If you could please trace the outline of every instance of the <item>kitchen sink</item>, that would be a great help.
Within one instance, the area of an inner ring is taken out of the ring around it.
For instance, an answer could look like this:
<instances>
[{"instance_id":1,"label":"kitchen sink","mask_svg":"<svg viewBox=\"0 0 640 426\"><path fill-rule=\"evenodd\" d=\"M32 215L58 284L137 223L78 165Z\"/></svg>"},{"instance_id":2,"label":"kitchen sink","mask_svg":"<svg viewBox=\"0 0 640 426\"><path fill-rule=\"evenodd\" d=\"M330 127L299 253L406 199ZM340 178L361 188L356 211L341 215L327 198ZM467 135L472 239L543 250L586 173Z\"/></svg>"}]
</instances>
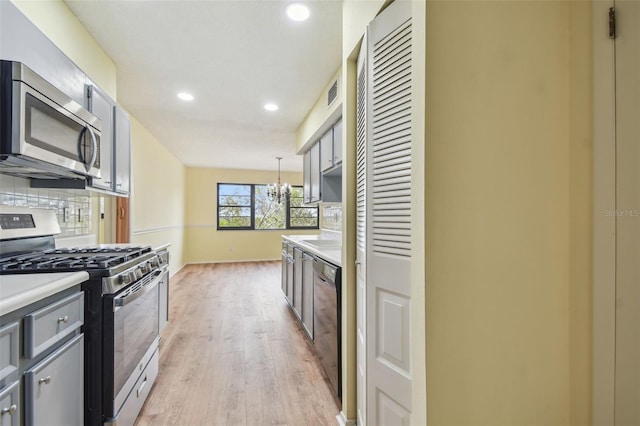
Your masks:
<instances>
[{"instance_id":1,"label":"kitchen sink","mask_svg":"<svg viewBox=\"0 0 640 426\"><path fill-rule=\"evenodd\" d=\"M300 241L309 245L321 248L339 248L342 246L342 242L343 241L339 240L319 239L321 240L302 240Z\"/></svg>"}]
</instances>

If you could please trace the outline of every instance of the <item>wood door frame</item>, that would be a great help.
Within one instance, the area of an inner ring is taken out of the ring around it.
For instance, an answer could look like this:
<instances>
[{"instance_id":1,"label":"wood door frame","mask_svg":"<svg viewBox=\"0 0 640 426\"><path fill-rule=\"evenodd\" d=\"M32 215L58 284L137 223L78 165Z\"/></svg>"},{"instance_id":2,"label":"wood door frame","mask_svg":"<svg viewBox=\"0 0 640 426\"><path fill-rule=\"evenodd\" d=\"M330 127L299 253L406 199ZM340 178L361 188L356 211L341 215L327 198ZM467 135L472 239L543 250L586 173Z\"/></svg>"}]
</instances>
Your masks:
<instances>
[{"instance_id":1,"label":"wood door frame","mask_svg":"<svg viewBox=\"0 0 640 426\"><path fill-rule=\"evenodd\" d=\"M615 383L615 325L616 233L615 218L604 214L606 210L615 210L616 202L615 119L615 67L614 42L607 37L605 25L594 25L593 40L594 139L593 144L594 171L593 252L593 350L592 425L613 424L615 407L614 399ZM609 7L613 7L613 1L592 1L593 9L594 23L605 23Z\"/></svg>"},{"instance_id":2,"label":"wood door frame","mask_svg":"<svg viewBox=\"0 0 640 426\"><path fill-rule=\"evenodd\" d=\"M116 216L116 222L115 243L130 243L130 205L128 197L116 197L116 201L115 205L116 211L115 218Z\"/></svg>"}]
</instances>

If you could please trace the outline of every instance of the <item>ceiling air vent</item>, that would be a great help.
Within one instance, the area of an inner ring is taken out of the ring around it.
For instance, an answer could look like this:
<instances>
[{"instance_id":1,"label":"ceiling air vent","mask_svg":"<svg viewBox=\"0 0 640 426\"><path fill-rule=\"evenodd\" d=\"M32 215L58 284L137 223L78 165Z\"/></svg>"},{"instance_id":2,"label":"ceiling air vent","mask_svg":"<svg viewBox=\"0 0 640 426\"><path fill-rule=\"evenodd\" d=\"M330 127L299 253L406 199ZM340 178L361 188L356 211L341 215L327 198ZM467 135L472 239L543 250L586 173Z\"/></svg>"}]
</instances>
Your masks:
<instances>
[{"instance_id":1,"label":"ceiling air vent","mask_svg":"<svg viewBox=\"0 0 640 426\"><path fill-rule=\"evenodd\" d=\"M326 105L331 105L332 103L337 97L338 84L337 80L336 80L331 87L328 92L328 104Z\"/></svg>"}]
</instances>

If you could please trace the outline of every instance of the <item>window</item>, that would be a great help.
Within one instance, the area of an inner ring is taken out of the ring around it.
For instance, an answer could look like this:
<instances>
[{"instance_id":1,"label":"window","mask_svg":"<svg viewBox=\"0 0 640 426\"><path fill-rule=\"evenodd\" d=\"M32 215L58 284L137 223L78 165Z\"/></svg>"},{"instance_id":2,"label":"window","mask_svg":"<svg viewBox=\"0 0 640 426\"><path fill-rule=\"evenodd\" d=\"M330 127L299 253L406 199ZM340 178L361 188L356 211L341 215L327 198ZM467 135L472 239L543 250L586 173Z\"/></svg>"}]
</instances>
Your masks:
<instances>
[{"instance_id":1,"label":"window","mask_svg":"<svg viewBox=\"0 0 640 426\"><path fill-rule=\"evenodd\" d=\"M218 183L218 230L273 230L296 229L319 229L318 207L303 206L303 188L299 186L292 186L290 200L284 200L280 203L269 198L267 193L268 185L252 184L236 184Z\"/></svg>"}]
</instances>

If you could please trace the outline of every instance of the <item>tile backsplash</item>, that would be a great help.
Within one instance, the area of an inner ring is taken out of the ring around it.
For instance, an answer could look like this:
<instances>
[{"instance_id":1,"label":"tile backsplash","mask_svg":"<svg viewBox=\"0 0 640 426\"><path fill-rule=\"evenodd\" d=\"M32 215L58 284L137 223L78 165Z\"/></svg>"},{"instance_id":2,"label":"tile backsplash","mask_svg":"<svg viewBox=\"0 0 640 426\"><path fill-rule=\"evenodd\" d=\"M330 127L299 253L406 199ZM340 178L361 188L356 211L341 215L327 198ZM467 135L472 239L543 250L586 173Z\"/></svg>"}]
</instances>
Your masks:
<instances>
[{"instance_id":1,"label":"tile backsplash","mask_svg":"<svg viewBox=\"0 0 640 426\"><path fill-rule=\"evenodd\" d=\"M322 206L322 221L321 228L324 229L336 231L342 231L342 205L339 203L324 203Z\"/></svg>"},{"instance_id":2,"label":"tile backsplash","mask_svg":"<svg viewBox=\"0 0 640 426\"><path fill-rule=\"evenodd\" d=\"M31 188L29 180L0 174L0 204L5 205L44 208L55 210L61 230L59 237L68 237L92 234L92 205L91 198L85 191L62 189L41 189Z\"/></svg>"}]
</instances>

